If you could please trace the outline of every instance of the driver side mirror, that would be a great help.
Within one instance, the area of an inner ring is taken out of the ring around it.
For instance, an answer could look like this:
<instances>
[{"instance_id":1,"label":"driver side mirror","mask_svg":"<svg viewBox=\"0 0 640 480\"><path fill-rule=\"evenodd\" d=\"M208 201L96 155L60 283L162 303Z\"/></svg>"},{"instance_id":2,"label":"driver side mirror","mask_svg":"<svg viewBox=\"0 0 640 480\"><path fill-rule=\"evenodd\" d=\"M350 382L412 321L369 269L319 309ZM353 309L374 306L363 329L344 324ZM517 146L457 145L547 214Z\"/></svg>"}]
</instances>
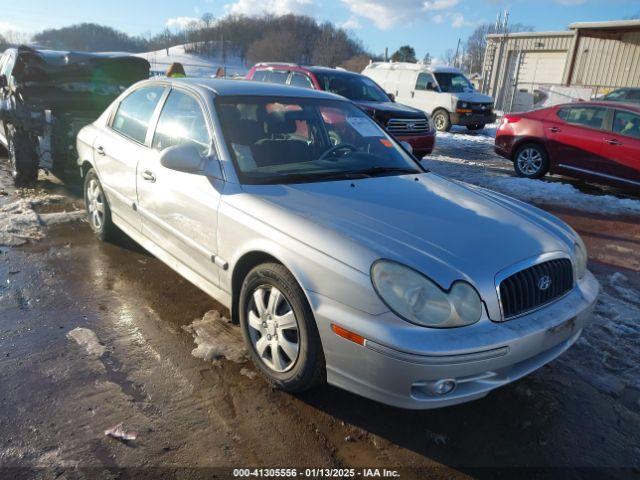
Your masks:
<instances>
[{"instance_id":1,"label":"driver side mirror","mask_svg":"<svg viewBox=\"0 0 640 480\"><path fill-rule=\"evenodd\" d=\"M391 102L395 102L395 95L392 93L386 92L386 93L389 98Z\"/></svg>"},{"instance_id":2,"label":"driver side mirror","mask_svg":"<svg viewBox=\"0 0 640 480\"><path fill-rule=\"evenodd\" d=\"M436 91L437 89L434 83L432 82L428 82L426 86L426 90L431 91Z\"/></svg>"},{"instance_id":3,"label":"driver side mirror","mask_svg":"<svg viewBox=\"0 0 640 480\"><path fill-rule=\"evenodd\" d=\"M164 149L160 156L160 164L165 168L181 172L211 177L219 179L223 179L222 170L219 160L215 155L207 157L203 156L197 148L191 144L181 144Z\"/></svg>"}]
</instances>

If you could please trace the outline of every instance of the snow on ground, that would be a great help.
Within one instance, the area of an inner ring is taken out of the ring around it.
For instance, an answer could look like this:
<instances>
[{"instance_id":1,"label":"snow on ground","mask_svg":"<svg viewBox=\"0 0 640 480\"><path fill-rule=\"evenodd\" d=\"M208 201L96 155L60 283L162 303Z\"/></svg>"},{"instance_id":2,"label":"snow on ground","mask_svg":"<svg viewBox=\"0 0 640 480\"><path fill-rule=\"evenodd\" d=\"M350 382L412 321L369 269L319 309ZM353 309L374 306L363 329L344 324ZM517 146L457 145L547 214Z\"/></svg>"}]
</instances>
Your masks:
<instances>
[{"instance_id":1,"label":"snow on ground","mask_svg":"<svg viewBox=\"0 0 640 480\"><path fill-rule=\"evenodd\" d=\"M16 198L0 203L0 246L12 246L21 245L30 240L36 240L44 237L43 228L47 226L81 219L85 217L85 210L80 210L67 212L37 213L35 208L62 202L65 197L40 193L35 195L21 198Z\"/></svg>"},{"instance_id":2,"label":"snow on ground","mask_svg":"<svg viewBox=\"0 0 640 480\"><path fill-rule=\"evenodd\" d=\"M151 73L164 74L172 63L177 62L182 63L188 77L211 77L215 76L218 69L223 64L221 55L213 56L209 56L186 53L184 44L164 49L135 55L146 59L151 63ZM239 75L243 76L247 73L248 69L240 58L232 55L228 55L224 63L228 77Z\"/></svg>"},{"instance_id":3,"label":"snow on ground","mask_svg":"<svg viewBox=\"0 0 640 480\"><path fill-rule=\"evenodd\" d=\"M215 361L224 358L239 363L246 360L246 351L243 340L242 335L238 326L233 324L227 319L221 316L219 312L215 310L211 310L200 319L195 320L189 325L182 328L186 331L193 335L197 347L192 350L192 355L207 361Z\"/></svg>"},{"instance_id":4,"label":"snow on ground","mask_svg":"<svg viewBox=\"0 0 640 480\"><path fill-rule=\"evenodd\" d=\"M559 176L552 179L534 180L516 177L511 162L500 157L493 152L495 127L491 126L484 130L470 134L458 131L457 133L438 133L434 154L425 157L422 162L425 167L436 173L446 177L494 190L530 203L553 206L569 206L575 210L600 214L640 216L640 200L633 198L620 198L611 194L597 195L583 192L571 184L558 181Z\"/></svg>"},{"instance_id":5,"label":"snow on ground","mask_svg":"<svg viewBox=\"0 0 640 480\"><path fill-rule=\"evenodd\" d=\"M95 332L89 328L78 327L67 333L67 337L74 340L82 347L86 350L89 355L99 357L105 353L106 347L101 344Z\"/></svg>"}]
</instances>

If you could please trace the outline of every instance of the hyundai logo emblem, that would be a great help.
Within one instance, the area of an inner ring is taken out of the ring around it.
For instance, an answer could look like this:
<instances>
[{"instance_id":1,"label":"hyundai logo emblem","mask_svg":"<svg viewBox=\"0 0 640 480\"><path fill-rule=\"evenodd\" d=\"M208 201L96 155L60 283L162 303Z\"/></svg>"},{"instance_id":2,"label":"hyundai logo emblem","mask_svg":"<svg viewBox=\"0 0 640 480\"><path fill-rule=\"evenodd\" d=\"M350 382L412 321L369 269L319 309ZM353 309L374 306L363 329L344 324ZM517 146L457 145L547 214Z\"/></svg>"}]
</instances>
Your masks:
<instances>
[{"instance_id":1,"label":"hyundai logo emblem","mask_svg":"<svg viewBox=\"0 0 640 480\"><path fill-rule=\"evenodd\" d=\"M544 291L546 291L551 285L552 281L550 277L551 276L545 275L538 279L538 286L539 290Z\"/></svg>"}]
</instances>

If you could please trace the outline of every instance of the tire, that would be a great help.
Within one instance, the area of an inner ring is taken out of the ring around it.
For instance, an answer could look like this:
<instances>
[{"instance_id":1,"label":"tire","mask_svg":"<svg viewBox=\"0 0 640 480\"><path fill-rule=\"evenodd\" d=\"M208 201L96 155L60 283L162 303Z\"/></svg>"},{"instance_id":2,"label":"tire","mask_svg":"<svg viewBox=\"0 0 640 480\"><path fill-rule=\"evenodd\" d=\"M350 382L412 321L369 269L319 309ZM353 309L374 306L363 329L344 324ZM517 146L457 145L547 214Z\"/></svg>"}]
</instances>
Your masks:
<instances>
[{"instance_id":1,"label":"tire","mask_svg":"<svg viewBox=\"0 0 640 480\"><path fill-rule=\"evenodd\" d=\"M466 128L470 131L474 131L481 130L485 128L485 124L478 124L474 125L468 125Z\"/></svg>"},{"instance_id":2,"label":"tire","mask_svg":"<svg viewBox=\"0 0 640 480\"><path fill-rule=\"evenodd\" d=\"M253 363L267 380L276 387L288 392L300 392L326 382L325 362L319 335L311 309L302 290L291 273L282 264L266 263L253 268L247 275L242 284L238 306L241 329ZM290 328L281 328L284 322Z\"/></svg>"},{"instance_id":3,"label":"tire","mask_svg":"<svg viewBox=\"0 0 640 480\"><path fill-rule=\"evenodd\" d=\"M432 116L434 124L437 130L443 132L449 132L452 126L450 118L449 113L445 110L440 109L435 111Z\"/></svg>"},{"instance_id":4,"label":"tire","mask_svg":"<svg viewBox=\"0 0 640 480\"><path fill-rule=\"evenodd\" d=\"M518 176L533 179L539 179L544 177L549 170L549 162L547 152L541 145L533 143L528 143L518 148L513 158L515 172Z\"/></svg>"},{"instance_id":5,"label":"tire","mask_svg":"<svg viewBox=\"0 0 640 480\"><path fill-rule=\"evenodd\" d=\"M116 228L112 221L111 213L109 205L95 170L92 168L85 174L84 189L83 187L85 206L87 213L87 219L94 233L100 240L105 241L112 239L116 230Z\"/></svg>"},{"instance_id":6,"label":"tire","mask_svg":"<svg viewBox=\"0 0 640 480\"><path fill-rule=\"evenodd\" d=\"M7 134L8 154L12 177L16 187L21 187L33 185L37 181L38 173L38 159L36 151L31 138L28 133L20 130L16 130L13 126L9 126Z\"/></svg>"}]
</instances>

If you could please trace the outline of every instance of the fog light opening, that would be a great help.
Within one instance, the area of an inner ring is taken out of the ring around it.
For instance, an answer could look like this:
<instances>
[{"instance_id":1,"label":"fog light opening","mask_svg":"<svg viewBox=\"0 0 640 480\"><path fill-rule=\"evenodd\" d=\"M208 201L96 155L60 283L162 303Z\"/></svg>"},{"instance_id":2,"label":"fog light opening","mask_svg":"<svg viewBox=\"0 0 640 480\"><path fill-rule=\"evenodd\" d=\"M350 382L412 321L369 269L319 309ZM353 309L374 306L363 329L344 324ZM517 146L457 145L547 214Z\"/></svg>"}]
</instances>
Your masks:
<instances>
[{"instance_id":1,"label":"fog light opening","mask_svg":"<svg viewBox=\"0 0 640 480\"><path fill-rule=\"evenodd\" d=\"M439 395L445 395L451 393L455 389L456 385L455 380L451 379L444 379L436 382L433 387L435 392Z\"/></svg>"}]
</instances>

